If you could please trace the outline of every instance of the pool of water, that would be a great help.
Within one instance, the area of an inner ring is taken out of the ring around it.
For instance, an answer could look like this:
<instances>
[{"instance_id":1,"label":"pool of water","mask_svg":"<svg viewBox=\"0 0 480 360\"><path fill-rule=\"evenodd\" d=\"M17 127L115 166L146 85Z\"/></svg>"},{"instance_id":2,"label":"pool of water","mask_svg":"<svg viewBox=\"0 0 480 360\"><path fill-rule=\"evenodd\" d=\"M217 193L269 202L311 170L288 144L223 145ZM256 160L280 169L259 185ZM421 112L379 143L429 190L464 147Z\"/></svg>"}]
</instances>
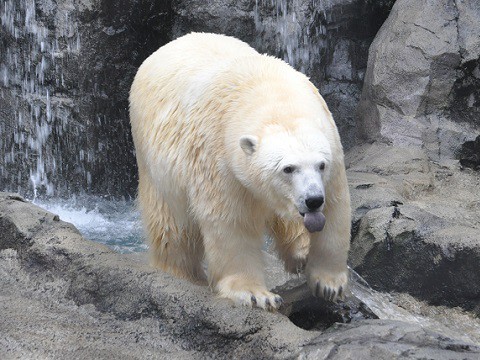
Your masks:
<instances>
[{"instance_id":1,"label":"pool of water","mask_svg":"<svg viewBox=\"0 0 480 360\"><path fill-rule=\"evenodd\" d=\"M117 252L124 253L144 252L149 248L144 240L140 216L135 206L133 201L117 201L107 200L96 197L85 197L77 198L76 197L66 200L42 201L38 200L32 201L36 204L53 213L58 214L61 220L74 224L84 237L90 240L105 244Z\"/></svg>"}]
</instances>

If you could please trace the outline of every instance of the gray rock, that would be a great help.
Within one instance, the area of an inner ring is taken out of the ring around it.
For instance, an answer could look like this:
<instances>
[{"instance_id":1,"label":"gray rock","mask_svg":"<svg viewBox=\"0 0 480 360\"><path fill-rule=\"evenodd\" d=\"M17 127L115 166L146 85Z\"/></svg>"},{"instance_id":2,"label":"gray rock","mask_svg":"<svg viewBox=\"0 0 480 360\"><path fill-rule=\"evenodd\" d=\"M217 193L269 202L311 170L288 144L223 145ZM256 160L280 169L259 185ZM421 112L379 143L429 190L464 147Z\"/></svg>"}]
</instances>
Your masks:
<instances>
[{"instance_id":1,"label":"gray rock","mask_svg":"<svg viewBox=\"0 0 480 360\"><path fill-rule=\"evenodd\" d=\"M351 264L374 288L386 291L403 291L436 304L462 307L479 313L480 283L480 215L479 210L480 196L477 190L480 183L480 176L472 170L460 171L459 165L454 162L440 164L429 161L425 151L414 147L404 148L388 146L372 145L353 150L347 158L353 215L352 245L350 258Z\"/></svg>"},{"instance_id":2,"label":"gray rock","mask_svg":"<svg viewBox=\"0 0 480 360\"><path fill-rule=\"evenodd\" d=\"M399 356L410 358L455 358L474 359L480 355L480 347L468 341L456 340L413 324L390 320L356 320L349 324L332 326L325 331L306 331L295 326L286 316L253 309L233 307L230 303L214 298L208 288L183 281L157 271L145 264L139 256L120 255L101 245L83 239L72 225L59 221L58 217L24 201L17 196L0 193L0 208L0 284L2 288L0 307L0 357L5 358L61 357L133 359L162 358L236 358L319 358L352 356L358 359ZM285 292L284 298L291 296L290 305L305 298L294 287ZM6 225L10 230L4 231Z\"/></svg>"},{"instance_id":3,"label":"gray rock","mask_svg":"<svg viewBox=\"0 0 480 360\"><path fill-rule=\"evenodd\" d=\"M436 359L448 358L453 359L463 359L468 358L469 346L464 347L453 344L440 344L439 339L431 331L420 330L412 324L368 320L359 325L337 326L337 337L326 334L313 340L304 349L304 353L300 353L299 359L395 359L400 358L423 359L427 358ZM452 354L444 350L449 351L453 350Z\"/></svg>"},{"instance_id":4,"label":"gray rock","mask_svg":"<svg viewBox=\"0 0 480 360\"><path fill-rule=\"evenodd\" d=\"M463 165L476 169L477 157L474 139L480 132L479 114L478 67L480 56L480 3L473 1L426 0L422 1L398 0L370 48L366 77L358 110L363 138L377 143L352 150L349 162L354 220L351 264L377 289L404 291L436 304L459 306L479 312L478 300L480 296L480 228L478 206L478 187L480 179L477 173L462 168L454 158L460 158ZM383 146L378 143L386 143L393 146Z\"/></svg>"},{"instance_id":5,"label":"gray rock","mask_svg":"<svg viewBox=\"0 0 480 360\"><path fill-rule=\"evenodd\" d=\"M418 1L410 0L400 0L395 3L389 17L380 30L370 48L368 64L361 101L358 109L363 139L378 140L398 146L411 146L426 147L430 158L437 160L443 157L452 158L463 142L474 138L479 132L478 116L479 112L478 91L471 85L477 82L474 73L480 57L480 31L479 24L480 4L474 0L465 1L435 0Z\"/></svg>"}]
</instances>

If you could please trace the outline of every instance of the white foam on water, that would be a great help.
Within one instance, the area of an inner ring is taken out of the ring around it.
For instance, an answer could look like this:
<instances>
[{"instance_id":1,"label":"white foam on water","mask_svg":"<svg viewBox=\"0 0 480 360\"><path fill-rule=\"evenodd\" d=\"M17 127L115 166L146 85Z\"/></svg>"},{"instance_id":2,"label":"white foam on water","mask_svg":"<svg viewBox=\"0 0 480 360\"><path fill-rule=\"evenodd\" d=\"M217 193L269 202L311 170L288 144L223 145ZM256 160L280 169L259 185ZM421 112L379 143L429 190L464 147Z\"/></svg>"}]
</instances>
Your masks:
<instances>
[{"instance_id":1,"label":"white foam on water","mask_svg":"<svg viewBox=\"0 0 480 360\"><path fill-rule=\"evenodd\" d=\"M76 226L83 236L88 239L94 241L104 244L121 253L145 252L149 247L145 243L139 214L131 202L113 201L109 201L101 199L90 198L87 200L79 200L75 199L68 201L63 200L47 201L34 201L34 203L59 216L62 221L69 222Z\"/></svg>"}]
</instances>

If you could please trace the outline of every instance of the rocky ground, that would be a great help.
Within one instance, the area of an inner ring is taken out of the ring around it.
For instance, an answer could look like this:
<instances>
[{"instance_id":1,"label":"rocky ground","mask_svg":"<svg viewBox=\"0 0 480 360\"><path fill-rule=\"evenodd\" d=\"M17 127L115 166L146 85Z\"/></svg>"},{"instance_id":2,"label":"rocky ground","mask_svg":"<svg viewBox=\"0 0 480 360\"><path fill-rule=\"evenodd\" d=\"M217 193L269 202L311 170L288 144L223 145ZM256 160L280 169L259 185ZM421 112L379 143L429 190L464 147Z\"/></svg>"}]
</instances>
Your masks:
<instances>
[{"instance_id":1,"label":"rocky ground","mask_svg":"<svg viewBox=\"0 0 480 360\"><path fill-rule=\"evenodd\" d=\"M430 162L422 149L393 147L379 144L366 146L348 156L349 167L348 174L351 191L353 214L353 230L350 263L373 287L386 291L403 291L436 304L460 306L480 314L480 191L480 173L467 168L462 170L458 161L440 163Z\"/></svg>"},{"instance_id":2,"label":"rocky ground","mask_svg":"<svg viewBox=\"0 0 480 360\"><path fill-rule=\"evenodd\" d=\"M4 359L23 358L91 358L120 359L232 357L253 358L310 358L359 359L408 357L420 358L476 359L480 354L480 344L473 339L463 339L459 336L450 336L414 322L376 319L352 293L349 314L361 312L362 316L350 317L350 323L342 323L341 308L319 303L312 304L313 299L301 284L277 286L286 279L274 261L269 261L270 286L285 297L286 304L280 313L270 313L255 309L233 307L229 302L214 298L208 288L191 284L151 269L139 255L120 255L104 246L84 239L72 225L62 221L55 215L25 201L16 195L0 193L0 284L2 289L0 305L0 357ZM287 316L310 306L316 307L310 314L321 311L335 320L309 331L295 326Z\"/></svg>"}]
</instances>

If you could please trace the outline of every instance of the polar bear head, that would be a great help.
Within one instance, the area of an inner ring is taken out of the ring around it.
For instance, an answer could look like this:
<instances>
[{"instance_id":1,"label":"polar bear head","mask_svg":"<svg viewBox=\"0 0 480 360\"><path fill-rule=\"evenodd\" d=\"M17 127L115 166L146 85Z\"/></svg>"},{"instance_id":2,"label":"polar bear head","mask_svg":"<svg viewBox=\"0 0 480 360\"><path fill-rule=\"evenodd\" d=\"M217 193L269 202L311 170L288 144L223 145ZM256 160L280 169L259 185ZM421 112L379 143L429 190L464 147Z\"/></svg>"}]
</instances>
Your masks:
<instances>
[{"instance_id":1,"label":"polar bear head","mask_svg":"<svg viewBox=\"0 0 480 360\"><path fill-rule=\"evenodd\" d=\"M303 216L305 225L309 231L318 231L322 229L325 222L322 212L327 195L325 185L329 180L330 170L332 166L332 152L330 143L325 135L318 126L308 126L308 124L288 129L278 125L270 126L262 132L262 136L245 135L240 138L240 145L246 158L247 168L246 181L248 187L252 187L257 196L263 198L266 204L274 210L280 216L289 218ZM302 124L302 118L297 122Z\"/></svg>"}]
</instances>

